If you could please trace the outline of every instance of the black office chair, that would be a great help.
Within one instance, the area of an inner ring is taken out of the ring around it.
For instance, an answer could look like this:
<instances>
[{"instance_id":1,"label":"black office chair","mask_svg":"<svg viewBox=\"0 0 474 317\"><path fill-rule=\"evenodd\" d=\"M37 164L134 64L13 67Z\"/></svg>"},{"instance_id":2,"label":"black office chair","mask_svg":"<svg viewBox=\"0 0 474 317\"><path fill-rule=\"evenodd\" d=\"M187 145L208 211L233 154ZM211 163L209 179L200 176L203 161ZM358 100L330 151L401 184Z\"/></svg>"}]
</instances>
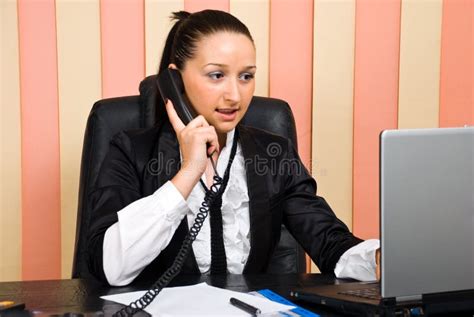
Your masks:
<instances>
[{"instance_id":1,"label":"black office chair","mask_svg":"<svg viewBox=\"0 0 474 317\"><path fill-rule=\"evenodd\" d=\"M72 274L72 278L91 278L86 261L86 253L88 229L90 224L91 212L88 208L88 194L96 180L102 163L109 148L109 143L113 136L119 132L125 130L152 127L165 109L157 109L157 89L155 84L156 76L149 76L140 83L140 96L128 96L101 100L95 103L89 115L84 140L81 165L75 247ZM277 99L261 97L253 97L247 113L242 122L247 125L263 129L290 138L297 146L295 123L290 107L286 102ZM272 258L267 273L304 273L306 269L305 255L302 248L282 225L281 239Z\"/></svg>"}]
</instances>

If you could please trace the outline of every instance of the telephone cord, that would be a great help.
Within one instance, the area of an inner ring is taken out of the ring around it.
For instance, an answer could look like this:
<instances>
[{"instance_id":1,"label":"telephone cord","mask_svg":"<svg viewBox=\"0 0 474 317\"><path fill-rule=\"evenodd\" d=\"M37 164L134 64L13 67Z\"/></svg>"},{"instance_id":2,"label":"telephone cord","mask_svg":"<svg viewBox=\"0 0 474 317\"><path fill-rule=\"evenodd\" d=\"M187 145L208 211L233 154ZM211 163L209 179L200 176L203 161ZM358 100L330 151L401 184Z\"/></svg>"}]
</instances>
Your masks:
<instances>
[{"instance_id":1,"label":"telephone cord","mask_svg":"<svg viewBox=\"0 0 474 317\"><path fill-rule=\"evenodd\" d=\"M218 175L213 159L210 157L215 173L213 178L214 182L208 191L207 190L203 201L193 224L185 238L172 265L163 273L155 284L140 298L113 314L114 317L123 317L132 316L147 307L155 298L171 281L181 270L185 260L190 250L191 245L196 238L202 227L205 220L209 213L209 209L212 203L220 193L219 190L223 182L223 178Z\"/></svg>"}]
</instances>

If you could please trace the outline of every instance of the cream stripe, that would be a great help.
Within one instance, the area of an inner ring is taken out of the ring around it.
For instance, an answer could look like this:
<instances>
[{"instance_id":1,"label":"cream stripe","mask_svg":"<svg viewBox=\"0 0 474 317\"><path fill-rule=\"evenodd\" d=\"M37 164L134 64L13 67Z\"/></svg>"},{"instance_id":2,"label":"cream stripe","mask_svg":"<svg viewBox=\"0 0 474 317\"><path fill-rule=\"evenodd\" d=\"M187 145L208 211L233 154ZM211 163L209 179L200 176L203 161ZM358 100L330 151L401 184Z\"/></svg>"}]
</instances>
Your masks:
<instances>
[{"instance_id":1,"label":"cream stripe","mask_svg":"<svg viewBox=\"0 0 474 317\"><path fill-rule=\"evenodd\" d=\"M58 72L60 123L60 151L61 173L61 230L62 278L70 278L71 274L75 237L79 175L82 146L87 117L94 102L101 98L101 72L99 4L99 0L78 1L72 0L56 0L56 7L58 58Z\"/></svg>"},{"instance_id":2,"label":"cream stripe","mask_svg":"<svg viewBox=\"0 0 474 317\"><path fill-rule=\"evenodd\" d=\"M0 79L1 103L1 153L0 158L1 162L0 211L0 281L12 281L21 279L21 147L19 68L17 5L15 0L1 1L0 8L0 48L0 63L1 75Z\"/></svg>"},{"instance_id":3,"label":"cream stripe","mask_svg":"<svg viewBox=\"0 0 474 317\"><path fill-rule=\"evenodd\" d=\"M335 2L324 0L316 0L314 6L313 105L312 136L312 172L318 183L318 194L325 197L339 218L350 228L352 224L352 152L353 130L353 90L355 7L355 0L346 0ZM315 273L315 267L311 270Z\"/></svg>"},{"instance_id":4,"label":"cream stripe","mask_svg":"<svg viewBox=\"0 0 474 317\"><path fill-rule=\"evenodd\" d=\"M327 0L316 0L315 5L314 43L313 102L313 126L312 161L313 173L318 183L318 193L325 197L331 204L338 217L351 227L352 219L352 157L353 125L353 91L355 0L346 0L335 3Z\"/></svg>"},{"instance_id":5,"label":"cream stripe","mask_svg":"<svg viewBox=\"0 0 474 317\"><path fill-rule=\"evenodd\" d=\"M256 82L255 95L262 96L268 96L269 90L269 8L269 0L230 0L230 13L234 15L242 21L249 29L255 43L257 55L257 65Z\"/></svg>"},{"instance_id":6,"label":"cream stripe","mask_svg":"<svg viewBox=\"0 0 474 317\"><path fill-rule=\"evenodd\" d=\"M417 0L403 0L401 14L400 65L399 100L399 115L398 128L415 128L438 127L439 107L440 54L441 46L441 34L442 0L421 1Z\"/></svg>"},{"instance_id":7,"label":"cream stripe","mask_svg":"<svg viewBox=\"0 0 474 317\"><path fill-rule=\"evenodd\" d=\"M160 63L162 53L167 36L174 23L171 22L169 18L172 12L183 10L184 6L184 0L145 0L145 40L146 72L146 76L156 74Z\"/></svg>"}]
</instances>

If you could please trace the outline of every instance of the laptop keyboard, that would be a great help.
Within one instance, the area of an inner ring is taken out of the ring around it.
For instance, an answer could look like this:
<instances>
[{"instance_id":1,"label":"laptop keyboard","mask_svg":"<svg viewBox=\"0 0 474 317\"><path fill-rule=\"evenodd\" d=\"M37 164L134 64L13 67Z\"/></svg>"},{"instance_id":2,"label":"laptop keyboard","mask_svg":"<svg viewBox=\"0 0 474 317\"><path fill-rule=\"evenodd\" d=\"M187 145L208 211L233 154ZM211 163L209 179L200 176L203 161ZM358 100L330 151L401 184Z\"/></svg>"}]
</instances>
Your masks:
<instances>
[{"instance_id":1,"label":"laptop keyboard","mask_svg":"<svg viewBox=\"0 0 474 317\"><path fill-rule=\"evenodd\" d=\"M360 289L350 290L339 292L338 293L338 294L355 296L358 297L370 299L379 300L381 299L380 292L380 287L381 286L377 285L371 288Z\"/></svg>"}]
</instances>

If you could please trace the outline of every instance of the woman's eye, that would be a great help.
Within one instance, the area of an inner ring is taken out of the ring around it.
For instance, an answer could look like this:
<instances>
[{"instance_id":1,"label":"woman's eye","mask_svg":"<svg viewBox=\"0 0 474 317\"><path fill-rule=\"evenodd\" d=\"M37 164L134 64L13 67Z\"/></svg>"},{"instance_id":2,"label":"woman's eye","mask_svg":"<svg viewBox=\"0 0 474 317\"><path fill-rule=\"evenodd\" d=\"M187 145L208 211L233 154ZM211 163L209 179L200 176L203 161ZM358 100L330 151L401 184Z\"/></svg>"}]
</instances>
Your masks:
<instances>
[{"instance_id":1,"label":"woman's eye","mask_svg":"<svg viewBox=\"0 0 474 317\"><path fill-rule=\"evenodd\" d=\"M252 80L254 78L254 74L250 73L243 73L245 74L241 74L240 77L241 80L248 81Z\"/></svg>"},{"instance_id":2,"label":"woman's eye","mask_svg":"<svg viewBox=\"0 0 474 317\"><path fill-rule=\"evenodd\" d=\"M223 77L224 76L223 73L219 72L212 72L214 73L209 73L208 75L211 79L216 80L217 80Z\"/></svg>"}]
</instances>

